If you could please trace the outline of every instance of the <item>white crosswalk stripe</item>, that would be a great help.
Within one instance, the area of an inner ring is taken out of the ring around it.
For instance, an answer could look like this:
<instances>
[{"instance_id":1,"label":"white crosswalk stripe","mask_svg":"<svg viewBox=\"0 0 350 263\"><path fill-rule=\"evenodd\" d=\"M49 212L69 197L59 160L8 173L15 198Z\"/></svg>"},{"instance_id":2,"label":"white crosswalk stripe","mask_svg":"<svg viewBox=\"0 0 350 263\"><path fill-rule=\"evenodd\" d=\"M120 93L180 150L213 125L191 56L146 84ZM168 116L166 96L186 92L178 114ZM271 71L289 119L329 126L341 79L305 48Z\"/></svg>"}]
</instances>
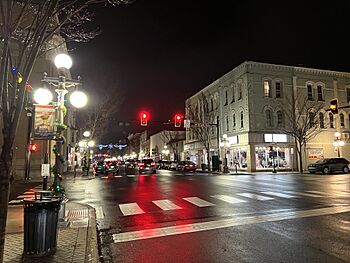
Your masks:
<instances>
[{"instance_id":1,"label":"white crosswalk stripe","mask_svg":"<svg viewBox=\"0 0 350 263\"><path fill-rule=\"evenodd\" d=\"M233 197L226 195L212 195L211 197L218 199L225 202L233 204L238 203L243 203L247 201L243 200Z\"/></svg>"},{"instance_id":2,"label":"white crosswalk stripe","mask_svg":"<svg viewBox=\"0 0 350 263\"><path fill-rule=\"evenodd\" d=\"M255 194L251 193L237 193L237 195L253 199L261 201L274 200L274 198L260 195Z\"/></svg>"},{"instance_id":3,"label":"white crosswalk stripe","mask_svg":"<svg viewBox=\"0 0 350 263\"><path fill-rule=\"evenodd\" d=\"M277 192L271 192L267 191L269 192L260 192L263 194L274 196L284 198L296 198L296 196L287 194L285 194Z\"/></svg>"},{"instance_id":4,"label":"white crosswalk stripe","mask_svg":"<svg viewBox=\"0 0 350 263\"><path fill-rule=\"evenodd\" d=\"M173 210L182 209L180 208L182 207L178 206L169 200L165 199L164 200L160 200L152 201L153 203L163 210Z\"/></svg>"},{"instance_id":5,"label":"white crosswalk stripe","mask_svg":"<svg viewBox=\"0 0 350 263\"><path fill-rule=\"evenodd\" d=\"M35 192L42 190L43 185L39 185L35 187L29 190L28 190L22 194L16 197L16 199L9 201L8 204L12 206L13 205L22 205L23 201L23 200L34 199L35 197Z\"/></svg>"},{"instance_id":6,"label":"white crosswalk stripe","mask_svg":"<svg viewBox=\"0 0 350 263\"><path fill-rule=\"evenodd\" d=\"M309 197L324 197L318 194L307 193L292 191L285 191L286 193L291 194L304 196Z\"/></svg>"},{"instance_id":7,"label":"white crosswalk stripe","mask_svg":"<svg viewBox=\"0 0 350 263\"><path fill-rule=\"evenodd\" d=\"M216 205L200 198L196 197L188 197L186 198L182 198L185 200L199 207L203 207L214 206Z\"/></svg>"},{"instance_id":8,"label":"white crosswalk stripe","mask_svg":"<svg viewBox=\"0 0 350 263\"><path fill-rule=\"evenodd\" d=\"M141 214L145 213L138 205L137 203L127 203L125 204L119 204L119 207L124 216L132 215Z\"/></svg>"}]
</instances>

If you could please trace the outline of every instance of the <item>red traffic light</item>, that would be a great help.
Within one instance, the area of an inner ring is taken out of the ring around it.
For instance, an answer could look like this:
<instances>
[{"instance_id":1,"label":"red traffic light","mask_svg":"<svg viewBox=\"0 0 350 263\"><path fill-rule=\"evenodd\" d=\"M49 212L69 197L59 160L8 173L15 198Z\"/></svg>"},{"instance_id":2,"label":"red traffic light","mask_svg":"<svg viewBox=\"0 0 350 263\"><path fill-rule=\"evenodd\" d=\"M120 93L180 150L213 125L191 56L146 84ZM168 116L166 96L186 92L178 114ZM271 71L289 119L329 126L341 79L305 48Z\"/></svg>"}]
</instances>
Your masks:
<instances>
[{"instance_id":1,"label":"red traffic light","mask_svg":"<svg viewBox=\"0 0 350 263\"><path fill-rule=\"evenodd\" d=\"M39 148L38 144L36 143L32 143L34 144L30 144L29 149L31 152L37 152Z\"/></svg>"},{"instance_id":2,"label":"red traffic light","mask_svg":"<svg viewBox=\"0 0 350 263\"><path fill-rule=\"evenodd\" d=\"M149 115L147 112L141 112L140 116L141 126L147 126L148 123Z\"/></svg>"},{"instance_id":3,"label":"red traffic light","mask_svg":"<svg viewBox=\"0 0 350 263\"><path fill-rule=\"evenodd\" d=\"M174 120L175 118L175 122L173 123L175 123L175 127L181 127L181 125L182 115L178 114L176 114Z\"/></svg>"}]
</instances>

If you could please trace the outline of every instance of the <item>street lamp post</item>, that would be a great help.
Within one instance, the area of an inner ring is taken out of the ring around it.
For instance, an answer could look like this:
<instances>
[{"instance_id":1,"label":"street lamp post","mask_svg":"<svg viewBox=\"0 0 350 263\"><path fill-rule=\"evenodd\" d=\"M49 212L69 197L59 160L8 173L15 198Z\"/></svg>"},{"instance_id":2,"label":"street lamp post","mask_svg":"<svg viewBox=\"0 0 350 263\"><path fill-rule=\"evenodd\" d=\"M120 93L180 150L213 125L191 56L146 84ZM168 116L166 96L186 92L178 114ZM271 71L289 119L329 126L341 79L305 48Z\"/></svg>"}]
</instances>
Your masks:
<instances>
[{"instance_id":1,"label":"street lamp post","mask_svg":"<svg viewBox=\"0 0 350 263\"><path fill-rule=\"evenodd\" d=\"M227 139L227 134L223 134L223 140L221 144L222 148L223 146L224 152L224 160L223 173L229 173L228 165L227 154L227 148L229 145L229 141Z\"/></svg>"},{"instance_id":2,"label":"street lamp post","mask_svg":"<svg viewBox=\"0 0 350 263\"><path fill-rule=\"evenodd\" d=\"M60 54L55 57L54 63L59 72L58 78L48 77L45 72L42 81L43 82L56 87L55 92L57 93L56 112L56 144L54 150L55 155L54 176L54 190L60 190L60 185L58 179L58 175L62 174L64 161L62 155L62 144L64 143L63 132L65 128L64 121L64 106L65 96L68 92L67 88L73 87L75 88L81 84L79 76L78 80L66 79L65 74L65 70L69 70L72 65L72 60L68 55L64 54ZM70 97L70 101L73 106L77 108L81 108L85 106L87 102L87 97L82 91L75 90ZM34 99L40 104L47 104L51 101L48 97L45 102L43 99L43 94L50 96L51 92L45 89L38 89L36 93L37 96L34 95ZM37 94L40 90L40 96ZM52 101L52 94L51 99Z\"/></svg>"},{"instance_id":3,"label":"street lamp post","mask_svg":"<svg viewBox=\"0 0 350 263\"><path fill-rule=\"evenodd\" d=\"M345 143L344 142L341 138L341 136L340 132L335 132L334 136L335 136L333 144L334 147L336 147L337 155L339 157L341 157L340 151L340 147L344 146Z\"/></svg>"}]
</instances>

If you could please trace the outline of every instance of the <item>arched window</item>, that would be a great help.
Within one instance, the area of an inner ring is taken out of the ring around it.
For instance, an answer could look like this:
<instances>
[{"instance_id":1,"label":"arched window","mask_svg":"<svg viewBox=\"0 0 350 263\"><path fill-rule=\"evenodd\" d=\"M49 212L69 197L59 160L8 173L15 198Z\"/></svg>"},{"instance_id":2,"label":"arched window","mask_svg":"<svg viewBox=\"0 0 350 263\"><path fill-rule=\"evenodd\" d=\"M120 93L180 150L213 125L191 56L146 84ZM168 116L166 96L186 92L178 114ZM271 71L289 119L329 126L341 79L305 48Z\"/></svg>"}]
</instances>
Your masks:
<instances>
[{"instance_id":1,"label":"arched window","mask_svg":"<svg viewBox=\"0 0 350 263\"><path fill-rule=\"evenodd\" d=\"M228 92L226 89L225 94L225 105L229 104L228 103Z\"/></svg>"},{"instance_id":2,"label":"arched window","mask_svg":"<svg viewBox=\"0 0 350 263\"><path fill-rule=\"evenodd\" d=\"M233 127L235 130L236 126L236 117L234 113L232 118L233 122Z\"/></svg>"},{"instance_id":3,"label":"arched window","mask_svg":"<svg viewBox=\"0 0 350 263\"><path fill-rule=\"evenodd\" d=\"M243 128L244 126L244 119L243 112L242 110L240 114L241 120L240 118L241 126L239 127Z\"/></svg>"},{"instance_id":4,"label":"arched window","mask_svg":"<svg viewBox=\"0 0 350 263\"><path fill-rule=\"evenodd\" d=\"M345 118L343 113L340 113L339 117L340 115L340 124L341 128L345 128Z\"/></svg>"},{"instance_id":5,"label":"arched window","mask_svg":"<svg viewBox=\"0 0 350 263\"><path fill-rule=\"evenodd\" d=\"M233 84L232 86L232 98L231 103L235 102L235 89Z\"/></svg>"},{"instance_id":6,"label":"arched window","mask_svg":"<svg viewBox=\"0 0 350 263\"><path fill-rule=\"evenodd\" d=\"M215 110L214 109L214 103L213 98L210 99L211 107L211 111Z\"/></svg>"},{"instance_id":7,"label":"arched window","mask_svg":"<svg viewBox=\"0 0 350 263\"><path fill-rule=\"evenodd\" d=\"M243 91L243 86L242 82L239 82L238 85L238 100L241 100L243 96L243 93L242 95Z\"/></svg>"},{"instance_id":8,"label":"arched window","mask_svg":"<svg viewBox=\"0 0 350 263\"><path fill-rule=\"evenodd\" d=\"M320 128L323 129L325 128L324 121L324 115L321 111L319 114L319 118Z\"/></svg>"},{"instance_id":9,"label":"arched window","mask_svg":"<svg viewBox=\"0 0 350 263\"><path fill-rule=\"evenodd\" d=\"M282 98L283 94L283 83L280 81L276 81L275 84L276 98Z\"/></svg>"},{"instance_id":10,"label":"arched window","mask_svg":"<svg viewBox=\"0 0 350 263\"><path fill-rule=\"evenodd\" d=\"M309 113L309 128L313 128L315 125L315 113L311 111Z\"/></svg>"},{"instance_id":11,"label":"arched window","mask_svg":"<svg viewBox=\"0 0 350 263\"><path fill-rule=\"evenodd\" d=\"M272 113L270 109L268 109L265 111L266 121L266 126L268 127L272 127L273 125Z\"/></svg>"},{"instance_id":12,"label":"arched window","mask_svg":"<svg viewBox=\"0 0 350 263\"><path fill-rule=\"evenodd\" d=\"M230 117L226 116L226 131L229 131L229 118Z\"/></svg>"},{"instance_id":13,"label":"arched window","mask_svg":"<svg viewBox=\"0 0 350 263\"><path fill-rule=\"evenodd\" d=\"M277 110L277 123L278 127L284 127L284 116L283 112L279 110L278 112Z\"/></svg>"},{"instance_id":14,"label":"arched window","mask_svg":"<svg viewBox=\"0 0 350 263\"><path fill-rule=\"evenodd\" d=\"M334 128L334 118L332 113L329 113L329 116L330 128Z\"/></svg>"}]
</instances>

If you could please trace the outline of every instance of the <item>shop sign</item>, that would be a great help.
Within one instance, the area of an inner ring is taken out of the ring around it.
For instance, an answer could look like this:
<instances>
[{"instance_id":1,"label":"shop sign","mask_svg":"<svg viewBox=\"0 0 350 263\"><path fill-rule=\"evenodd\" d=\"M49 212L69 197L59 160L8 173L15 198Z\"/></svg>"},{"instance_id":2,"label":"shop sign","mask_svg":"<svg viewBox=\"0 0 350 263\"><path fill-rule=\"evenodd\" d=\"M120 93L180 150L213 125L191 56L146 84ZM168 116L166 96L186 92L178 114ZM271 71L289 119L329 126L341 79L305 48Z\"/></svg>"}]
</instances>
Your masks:
<instances>
[{"instance_id":1,"label":"shop sign","mask_svg":"<svg viewBox=\"0 0 350 263\"><path fill-rule=\"evenodd\" d=\"M281 143L287 142L287 135L285 134L264 134L264 138L265 142L270 142L279 143L283 142Z\"/></svg>"},{"instance_id":2,"label":"shop sign","mask_svg":"<svg viewBox=\"0 0 350 263\"><path fill-rule=\"evenodd\" d=\"M230 136L232 137L227 137L228 142L231 144L238 144L238 136Z\"/></svg>"},{"instance_id":3,"label":"shop sign","mask_svg":"<svg viewBox=\"0 0 350 263\"><path fill-rule=\"evenodd\" d=\"M323 149L321 148L309 148L308 150L307 148L308 158L309 159L319 159L323 158Z\"/></svg>"}]
</instances>

